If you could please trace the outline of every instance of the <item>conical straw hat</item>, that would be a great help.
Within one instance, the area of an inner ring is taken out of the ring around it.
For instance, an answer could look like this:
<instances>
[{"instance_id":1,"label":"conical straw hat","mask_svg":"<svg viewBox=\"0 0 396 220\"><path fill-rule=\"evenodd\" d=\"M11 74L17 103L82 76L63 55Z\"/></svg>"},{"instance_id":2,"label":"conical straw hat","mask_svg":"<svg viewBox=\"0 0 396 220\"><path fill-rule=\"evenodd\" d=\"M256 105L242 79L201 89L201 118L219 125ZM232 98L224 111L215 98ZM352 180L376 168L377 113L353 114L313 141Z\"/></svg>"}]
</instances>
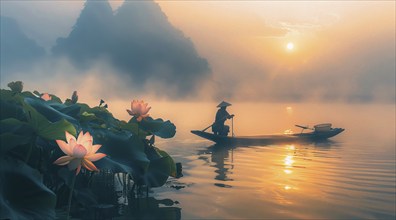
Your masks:
<instances>
[{"instance_id":1,"label":"conical straw hat","mask_svg":"<svg viewBox=\"0 0 396 220\"><path fill-rule=\"evenodd\" d=\"M219 107L226 107L231 106L231 104L227 102L223 101L218 105L216 106Z\"/></svg>"}]
</instances>

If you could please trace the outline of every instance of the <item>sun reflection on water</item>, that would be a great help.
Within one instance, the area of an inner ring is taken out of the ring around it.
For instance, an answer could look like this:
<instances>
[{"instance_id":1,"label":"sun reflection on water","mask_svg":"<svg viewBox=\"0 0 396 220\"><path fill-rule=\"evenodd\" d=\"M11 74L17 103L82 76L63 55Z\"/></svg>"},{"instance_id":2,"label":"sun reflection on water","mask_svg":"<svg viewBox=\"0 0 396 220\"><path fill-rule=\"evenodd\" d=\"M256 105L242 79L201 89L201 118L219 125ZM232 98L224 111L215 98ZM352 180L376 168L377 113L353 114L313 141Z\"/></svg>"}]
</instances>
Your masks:
<instances>
[{"instance_id":1,"label":"sun reflection on water","mask_svg":"<svg viewBox=\"0 0 396 220\"><path fill-rule=\"evenodd\" d=\"M286 168L291 168L293 164L295 161L293 159L293 155L287 155L284 160L284 164Z\"/></svg>"},{"instance_id":2,"label":"sun reflection on water","mask_svg":"<svg viewBox=\"0 0 396 220\"><path fill-rule=\"evenodd\" d=\"M293 145L287 145L286 148L288 150L295 150L295 146Z\"/></svg>"},{"instance_id":3,"label":"sun reflection on water","mask_svg":"<svg viewBox=\"0 0 396 220\"><path fill-rule=\"evenodd\" d=\"M293 175L293 165L295 162L294 157L295 149L296 149L294 145L286 145L285 150L286 148L286 155L283 160L283 171L286 175L283 180L286 183L282 184L283 190L289 191L295 188L290 184L290 180L292 173Z\"/></svg>"}]
</instances>

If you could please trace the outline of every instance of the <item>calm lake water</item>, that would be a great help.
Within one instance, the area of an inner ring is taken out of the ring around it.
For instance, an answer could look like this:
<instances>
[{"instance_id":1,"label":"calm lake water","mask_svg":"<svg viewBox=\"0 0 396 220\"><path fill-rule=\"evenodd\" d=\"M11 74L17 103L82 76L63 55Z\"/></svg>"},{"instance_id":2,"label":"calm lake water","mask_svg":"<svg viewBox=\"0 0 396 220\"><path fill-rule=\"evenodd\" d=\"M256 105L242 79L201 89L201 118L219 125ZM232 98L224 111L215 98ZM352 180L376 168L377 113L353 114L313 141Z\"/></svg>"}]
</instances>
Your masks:
<instances>
[{"instance_id":1,"label":"calm lake water","mask_svg":"<svg viewBox=\"0 0 396 220\"><path fill-rule=\"evenodd\" d=\"M157 140L157 146L164 149L174 157L175 161L183 164L183 177L179 179L170 179L164 187L151 189L150 198L139 206L139 216L143 218L158 217L162 219L376 219L395 219L396 176L395 131L395 105L376 105L284 104L247 104L233 105L228 111L236 114L234 128L236 135L246 135L280 133L291 128L295 132L301 132L299 128L293 128L294 124L314 125L319 123L332 122L334 127L342 127L347 130L327 142L319 143L238 147L216 147L210 142L201 139L188 132L193 129L203 129L209 125L217 109L210 105L201 107L214 111L206 114L180 113L177 118L167 117L177 125L178 133L172 140Z\"/></svg>"}]
</instances>

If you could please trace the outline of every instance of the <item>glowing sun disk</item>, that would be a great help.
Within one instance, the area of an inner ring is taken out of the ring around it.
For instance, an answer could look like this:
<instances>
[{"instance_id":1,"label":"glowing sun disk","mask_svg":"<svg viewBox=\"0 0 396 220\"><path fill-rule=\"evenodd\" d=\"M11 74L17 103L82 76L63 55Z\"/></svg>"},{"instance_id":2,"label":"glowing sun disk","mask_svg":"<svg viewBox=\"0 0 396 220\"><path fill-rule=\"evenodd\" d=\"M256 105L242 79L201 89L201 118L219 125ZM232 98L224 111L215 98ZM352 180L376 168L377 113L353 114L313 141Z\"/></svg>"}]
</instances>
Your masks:
<instances>
[{"instance_id":1,"label":"glowing sun disk","mask_svg":"<svg viewBox=\"0 0 396 220\"><path fill-rule=\"evenodd\" d=\"M294 44L291 42L287 43L287 47L286 45L287 50L289 50L290 51L294 49Z\"/></svg>"}]
</instances>

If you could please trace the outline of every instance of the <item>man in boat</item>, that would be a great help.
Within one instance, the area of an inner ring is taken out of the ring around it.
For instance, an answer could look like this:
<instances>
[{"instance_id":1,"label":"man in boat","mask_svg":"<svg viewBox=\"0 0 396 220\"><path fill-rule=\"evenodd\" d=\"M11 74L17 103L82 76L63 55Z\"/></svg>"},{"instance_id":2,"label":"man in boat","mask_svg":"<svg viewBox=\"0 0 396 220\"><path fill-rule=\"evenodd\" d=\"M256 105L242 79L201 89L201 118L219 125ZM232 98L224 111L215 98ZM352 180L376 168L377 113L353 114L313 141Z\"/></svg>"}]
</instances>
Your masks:
<instances>
[{"instance_id":1,"label":"man in boat","mask_svg":"<svg viewBox=\"0 0 396 220\"><path fill-rule=\"evenodd\" d=\"M216 114L215 121L212 126L212 130L215 135L227 136L229 132L229 126L228 126L224 124L227 119L230 119L234 117L234 115L230 115L227 111L226 108L229 106L231 106L231 104L224 101L223 101L217 106L219 109Z\"/></svg>"}]
</instances>

